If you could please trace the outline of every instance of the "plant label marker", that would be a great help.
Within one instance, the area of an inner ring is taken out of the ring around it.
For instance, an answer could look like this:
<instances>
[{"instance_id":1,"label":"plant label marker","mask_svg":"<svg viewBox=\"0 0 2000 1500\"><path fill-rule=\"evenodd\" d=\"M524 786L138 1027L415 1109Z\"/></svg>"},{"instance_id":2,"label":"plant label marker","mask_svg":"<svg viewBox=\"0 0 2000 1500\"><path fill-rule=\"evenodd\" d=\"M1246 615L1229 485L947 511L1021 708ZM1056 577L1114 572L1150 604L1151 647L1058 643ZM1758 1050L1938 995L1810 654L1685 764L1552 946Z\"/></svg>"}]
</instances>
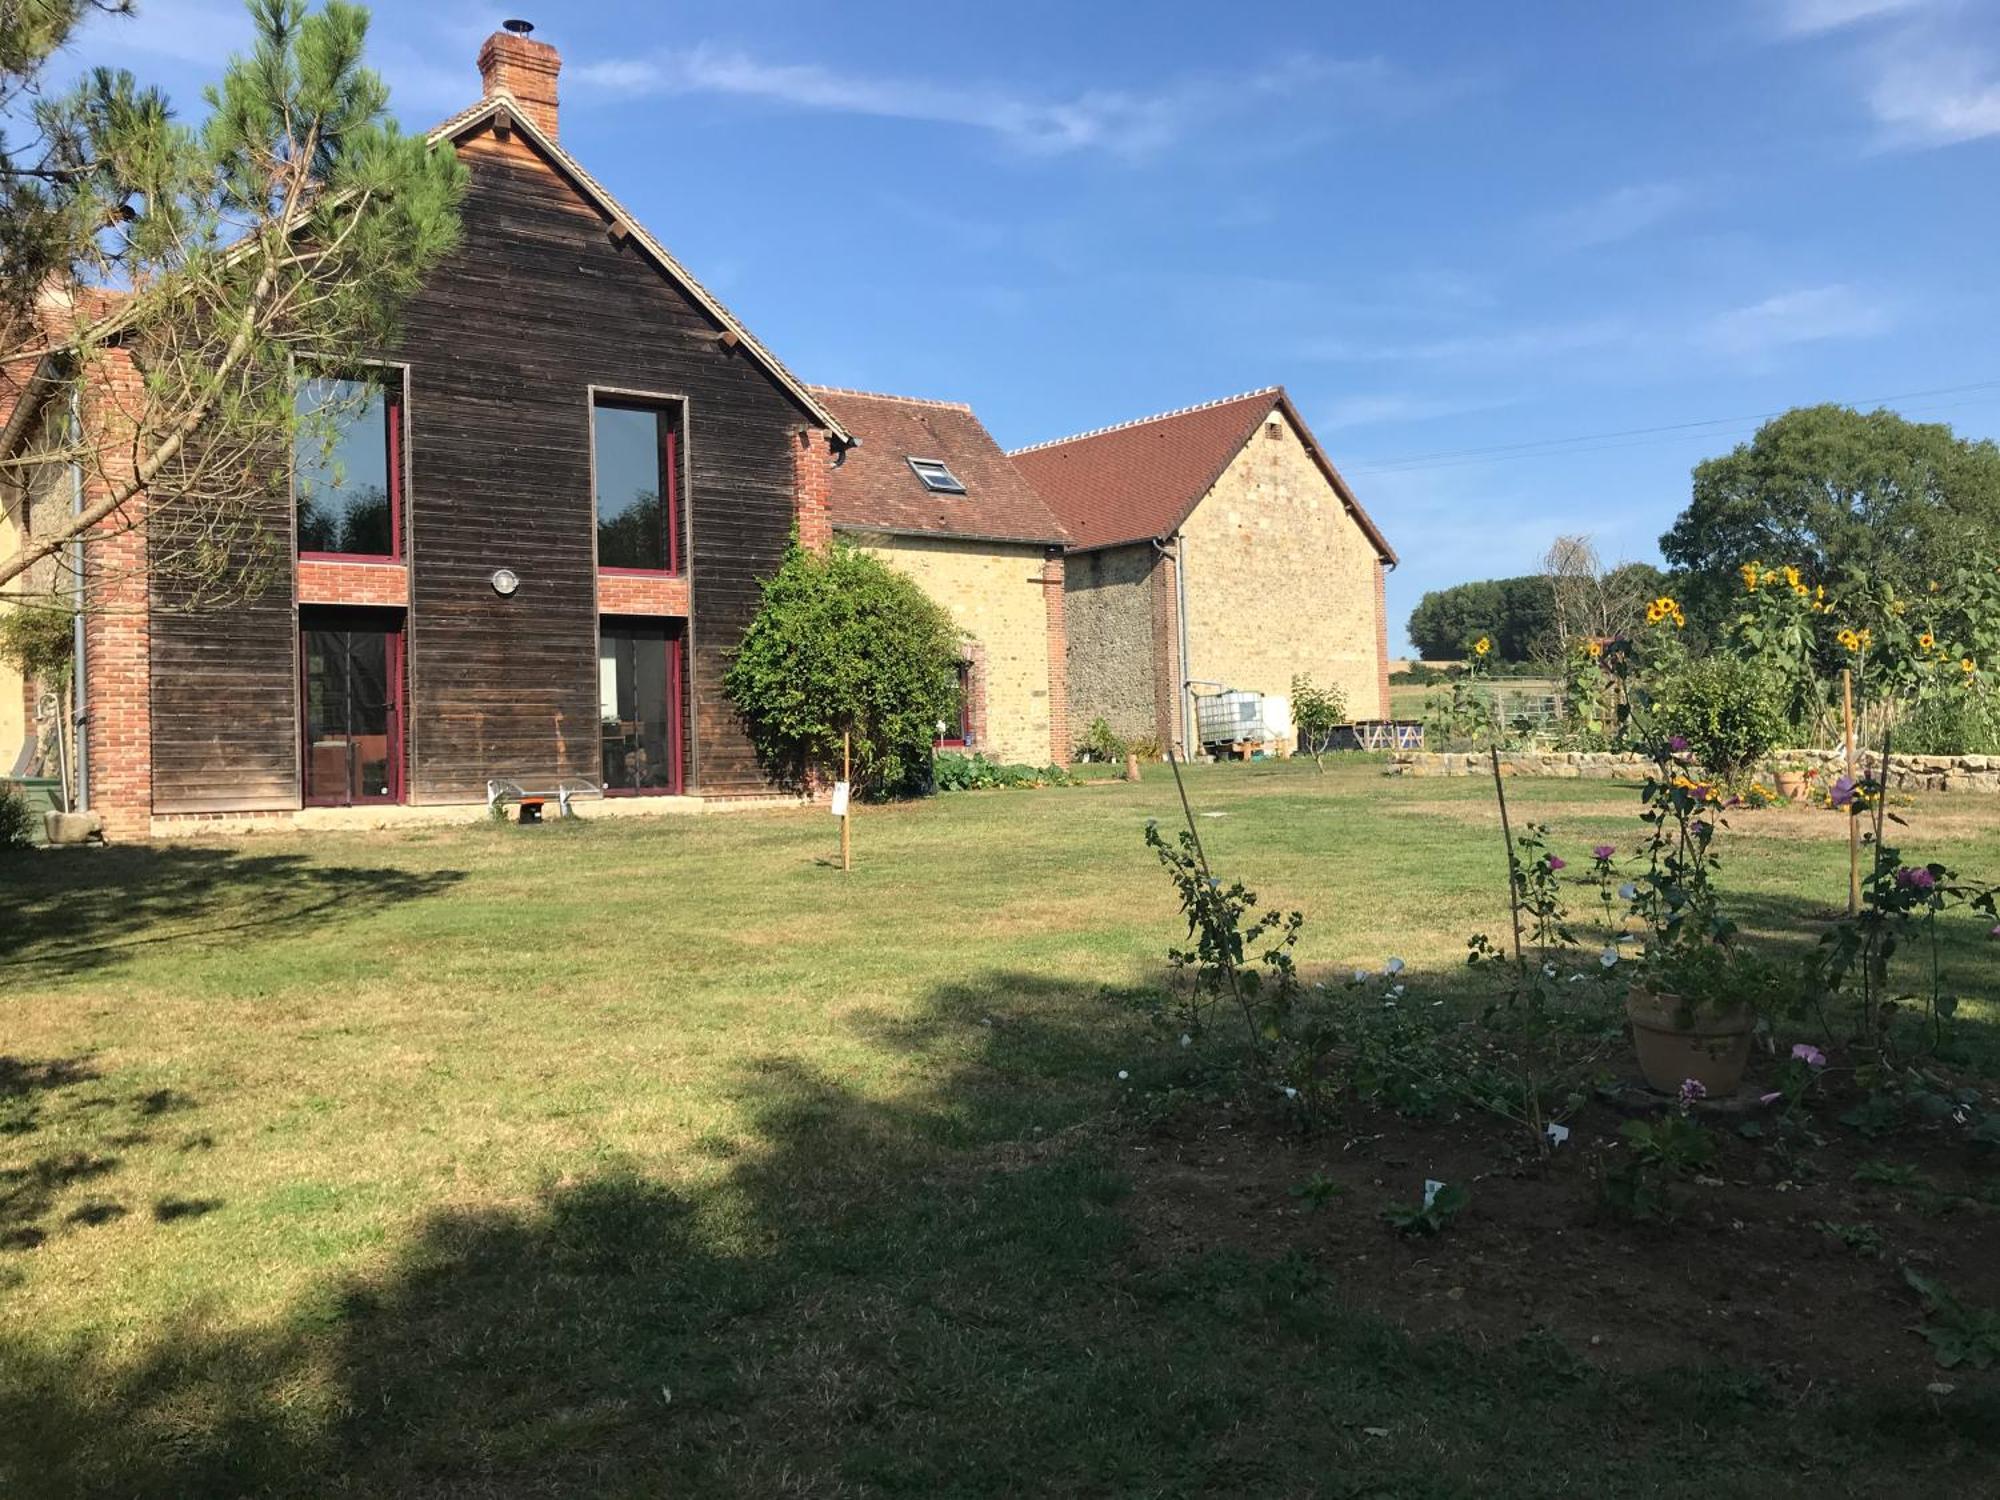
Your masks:
<instances>
[{"instance_id":1,"label":"plant label marker","mask_svg":"<svg viewBox=\"0 0 2000 1500\"><path fill-rule=\"evenodd\" d=\"M851 872L851 816L849 807L851 780L851 732L844 732L842 748L842 774L834 789L832 809L840 821L841 865L843 873Z\"/></svg>"},{"instance_id":2,"label":"plant label marker","mask_svg":"<svg viewBox=\"0 0 2000 1500\"><path fill-rule=\"evenodd\" d=\"M1546 1127L1546 1132L1552 1147L1558 1147L1568 1139L1571 1130L1565 1125L1551 1121Z\"/></svg>"},{"instance_id":3,"label":"plant label marker","mask_svg":"<svg viewBox=\"0 0 2000 1500\"><path fill-rule=\"evenodd\" d=\"M1432 1207L1437 1195L1447 1185L1442 1181L1427 1179L1424 1184L1422 1204L1423 1208L1427 1210Z\"/></svg>"}]
</instances>

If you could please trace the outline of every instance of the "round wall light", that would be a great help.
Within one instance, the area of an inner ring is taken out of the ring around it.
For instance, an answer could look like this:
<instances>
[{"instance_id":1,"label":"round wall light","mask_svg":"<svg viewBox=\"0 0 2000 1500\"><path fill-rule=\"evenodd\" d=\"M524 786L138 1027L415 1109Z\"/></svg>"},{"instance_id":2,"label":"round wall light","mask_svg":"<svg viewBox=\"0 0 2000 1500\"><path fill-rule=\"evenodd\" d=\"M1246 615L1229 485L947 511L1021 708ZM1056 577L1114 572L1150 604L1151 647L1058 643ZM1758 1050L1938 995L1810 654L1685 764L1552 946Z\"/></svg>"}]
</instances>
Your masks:
<instances>
[{"instance_id":1,"label":"round wall light","mask_svg":"<svg viewBox=\"0 0 2000 1500\"><path fill-rule=\"evenodd\" d=\"M518 575L512 570L504 567L494 571L491 575L490 581L495 592L503 597L512 596L518 589L520 582Z\"/></svg>"}]
</instances>

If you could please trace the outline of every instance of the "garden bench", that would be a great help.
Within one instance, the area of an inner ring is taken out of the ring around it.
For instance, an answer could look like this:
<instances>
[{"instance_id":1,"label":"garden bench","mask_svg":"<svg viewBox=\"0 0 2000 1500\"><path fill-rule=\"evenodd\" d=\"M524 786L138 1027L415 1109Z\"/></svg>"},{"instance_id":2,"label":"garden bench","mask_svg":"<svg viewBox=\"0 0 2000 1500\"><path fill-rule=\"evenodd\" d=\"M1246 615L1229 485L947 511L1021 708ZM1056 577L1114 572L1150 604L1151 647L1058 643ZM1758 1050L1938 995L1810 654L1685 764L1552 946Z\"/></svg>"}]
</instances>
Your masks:
<instances>
[{"instance_id":1,"label":"garden bench","mask_svg":"<svg viewBox=\"0 0 2000 1500\"><path fill-rule=\"evenodd\" d=\"M545 804L552 799L558 803L559 816L566 819L574 815L570 804L578 797L604 797L603 789L597 785L580 779L559 779L548 788L530 788L514 780L495 778L487 781L487 806L490 814L512 802L519 810L519 822L539 824Z\"/></svg>"}]
</instances>

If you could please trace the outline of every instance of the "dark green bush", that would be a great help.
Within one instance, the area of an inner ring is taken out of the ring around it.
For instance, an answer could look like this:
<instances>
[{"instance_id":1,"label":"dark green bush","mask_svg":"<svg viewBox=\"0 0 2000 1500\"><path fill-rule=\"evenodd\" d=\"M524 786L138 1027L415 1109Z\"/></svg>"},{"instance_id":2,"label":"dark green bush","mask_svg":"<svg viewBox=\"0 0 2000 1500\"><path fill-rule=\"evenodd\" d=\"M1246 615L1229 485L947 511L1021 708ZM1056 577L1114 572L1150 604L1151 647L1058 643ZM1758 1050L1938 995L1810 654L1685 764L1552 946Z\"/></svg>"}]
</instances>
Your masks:
<instances>
[{"instance_id":1,"label":"dark green bush","mask_svg":"<svg viewBox=\"0 0 2000 1500\"><path fill-rule=\"evenodd\" d=\"M1714 775L1728 779L1740 775L1775 748L1787 730L1776 686L1761 668L1732 657L1712 656L1690 663L1668 679L1656 694L1654 708L1658 728L1667 735L1683 737L1700 764Z\"/></svg>"},{"instance_id":2,"label":"dark green bush","mask_svg":"<svg viewBox=\"0 0 2000 1500\"><path fill-rule=\"evenodd\" d=\"M2000 713L1988 705L1965 695L1922 703L1905 716L1894 732L1894 751L1915 755L2000 755Z\"/></svg>"},{"instance_id":3,"label":"dark green bush","mask_svg":"<svg viewBox=\"0 0 2000 1500\"><path fill-rule=\"evenodd\" d=\"M24 793L12 782L0 781L0 853L27 848L33 843L35 816L29 807Z\"/></svg>"},{"instance_id":4,"label":"dark green bush","mask_svg":"<svg viewBox=\"0 0 2000 1500\"><path fill-rule=\"evenodd\" d=\"M1051 765L1039 768L1023 764L997 763L980 754L938 753L935 758L935 787L938 792L1067 785L1074 784L1075 778L1062 767Z\"/></svg>"}]
</instances>

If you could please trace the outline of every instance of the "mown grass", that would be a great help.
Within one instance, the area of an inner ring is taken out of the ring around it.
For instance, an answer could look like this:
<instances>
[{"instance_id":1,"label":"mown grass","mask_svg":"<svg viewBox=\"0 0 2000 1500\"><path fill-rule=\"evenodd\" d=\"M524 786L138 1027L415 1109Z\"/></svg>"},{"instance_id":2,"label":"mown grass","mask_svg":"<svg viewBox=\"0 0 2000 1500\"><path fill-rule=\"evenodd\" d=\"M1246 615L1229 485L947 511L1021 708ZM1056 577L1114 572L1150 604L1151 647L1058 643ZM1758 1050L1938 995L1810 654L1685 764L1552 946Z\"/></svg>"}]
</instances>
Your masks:
<instances>
[{"instance_id":1,"label":"mown grass","mask_svg":"<svg viewBox=\"0 0 2000 1500\"><path fill-rule=\"evenodd\" d=\"M1180 811L1164 767L1139 784L965 796L862 813L852 875L832 870L833 820L814 811L38 855L0 871L0 1053L0 1494L1505 1494L1968 1493L2000 1410L1983 1394L1941 1404L1920 1390L1781 1397L1754 1371L1603 1375L1548 1339L1502 1349L1410 1341L1343 1297L1337 1275L1291 1258L1199 1253L1164 1265L1130 1253L1119 1098L1169 1067L1127 1003L1157 982L1176 912L1140 832ZM1331 971L1403 955L1426 984L1456 984L1466 933L1504 925L1502 857L1485 785L1298 765L1197 768L1189 784L1215 865L1309 916L1304 958ZM1803 812L1744 817L1726 842L1727 878L1753 928L1795 935L1845 893L1841 821ZM1629 787L1516 782L1516 815L1552 822L1570 850L1638 834ZM2000 809L1942 798L1909 809L1908 851L2000 873ZM1969 938L1949 951L1977 1036L1994 1018L1991 952Z\"/></svg>"}]
</instances>

